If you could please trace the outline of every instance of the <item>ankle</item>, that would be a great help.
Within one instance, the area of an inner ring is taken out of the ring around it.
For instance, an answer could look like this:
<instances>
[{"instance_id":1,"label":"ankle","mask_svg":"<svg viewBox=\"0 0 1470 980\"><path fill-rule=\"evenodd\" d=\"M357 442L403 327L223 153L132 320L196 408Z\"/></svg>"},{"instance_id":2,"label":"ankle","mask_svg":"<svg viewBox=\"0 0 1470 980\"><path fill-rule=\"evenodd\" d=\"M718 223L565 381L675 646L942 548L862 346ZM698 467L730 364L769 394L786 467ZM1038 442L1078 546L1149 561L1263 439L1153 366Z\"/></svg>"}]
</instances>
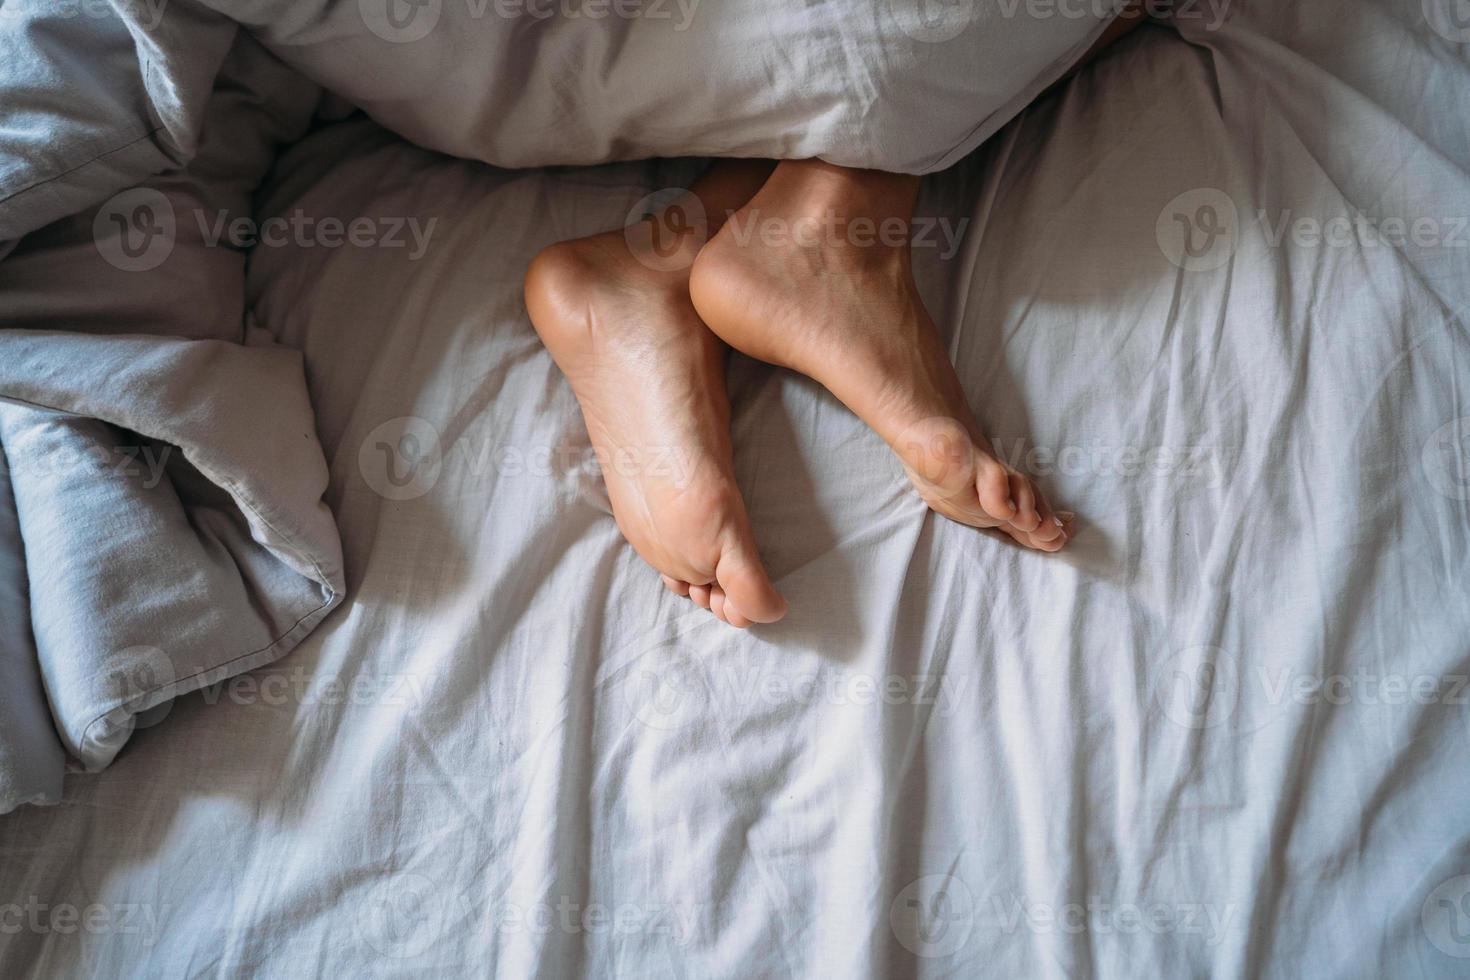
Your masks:
<instances>
[{"instance_id":1,"label":"ankle","mask_svg":"<svg viewBox=\"0 0 1470 980\"><path fill-rule=\"evenodd\" d=\"M831 215L842 223L865 217L875 222L900 221L906 226L911 217L918 190L918 177L881 171L844 168L814 159L782 162L776 169L768 186L774 189L800 213L821 216Z\"/></svg>"}]
</instances>

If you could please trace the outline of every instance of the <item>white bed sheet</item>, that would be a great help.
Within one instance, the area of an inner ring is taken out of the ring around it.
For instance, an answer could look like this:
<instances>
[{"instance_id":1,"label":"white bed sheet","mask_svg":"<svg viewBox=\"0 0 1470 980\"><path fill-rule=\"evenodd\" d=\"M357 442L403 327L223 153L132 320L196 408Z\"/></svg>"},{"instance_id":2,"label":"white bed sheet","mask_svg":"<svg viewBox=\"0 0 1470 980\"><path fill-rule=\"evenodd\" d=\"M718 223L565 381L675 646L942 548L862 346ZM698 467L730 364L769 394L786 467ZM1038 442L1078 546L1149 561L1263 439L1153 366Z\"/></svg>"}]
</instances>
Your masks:
<instances>
[{"instance_id":1,"label":"white bed sheet","mask_svg":"<svg viewBox=\"0 0 1470 980\"><path fill-rule=\"evenodd\" d=\"M876 438L810 382L736 357L730 371L739 474L766 558L793 611L780 625L739 634L668 593L617 535L572 397L529 326L519 296L524 263L544 243L617 225L647 192L690 179L694 162L520 174L434 157L354 121L320 133L288 155L264 211L405 221L403 248L263 248L254 253L251 298L259 323L305 352L344 545L350 598L295 654L241 684L181 700L102 776L69 779L63 806L0 819L0 975L83 975L924 976L1460 976L1470 967L1470 605L1466 601L1470 502L1468 50L1436 33L1417 3L1315 1L1240 9L1220 31L1145 29L1007 128L974 159L926 184L921 213L968 223L961 250L919 249L918 268L975 406L1003 451L1031 463L1086 528L1064 557L1036 555L927 515ZM1358 216L1395 239L1393 220L1434 222L1397 246L1356 233L1312 244L1311 222ZM405 219L438 220L419 256ZM56 925L65 907L99 927ZM1187 220L1199 255L1179 256Z\"/></svg>"}]
</instances>

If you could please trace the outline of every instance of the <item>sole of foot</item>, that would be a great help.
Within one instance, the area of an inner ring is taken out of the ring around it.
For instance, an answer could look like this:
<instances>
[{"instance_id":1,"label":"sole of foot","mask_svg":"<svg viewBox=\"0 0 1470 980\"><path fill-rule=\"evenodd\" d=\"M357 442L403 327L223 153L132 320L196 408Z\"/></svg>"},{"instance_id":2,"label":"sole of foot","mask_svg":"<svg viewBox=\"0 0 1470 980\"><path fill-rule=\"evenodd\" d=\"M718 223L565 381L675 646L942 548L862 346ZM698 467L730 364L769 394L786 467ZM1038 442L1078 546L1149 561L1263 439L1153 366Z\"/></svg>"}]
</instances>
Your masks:
<instances>
[{"instance_id":1,"label":"sole of foot","mask_svg":"<svg viewBox=\"0 0 1470 980\"><path fill-rule=\"evenodd\" d=\"M998 528L1024 546L1047 552L1060 550L1068 539L1072 515L1054 512L1033 480L997 459L970 410L961 384L913 280L907 245L857 244L831 230L842 222L814 212L801 186L782 187L779 173L701 249L690 273L690 293L696 312L725 343L752 357L800 372L817 380L882 437L898 456L921 498L940 515L974 527ZM790 232L775 241L761 230L777 220ZM811 233L799 234L806 221Z\"/></svg>"},{"instance_id":2,"label":"sole of foot","mask_svg":"<svg viewBox=\"0 0 1470 980\"><path fill-rule=\"evenodd\" d=\"M701 321L688 296L686 264L641 261L622 231L554 244L535 257L526 276L525 298L534 327L574 390L603 472L617 525L642 558L660 573L666 586L738 628L780 620L788 609L762 565L744 503L733 476L729 405L725 387L725 346Z\"/></svg>"}]
</instances>

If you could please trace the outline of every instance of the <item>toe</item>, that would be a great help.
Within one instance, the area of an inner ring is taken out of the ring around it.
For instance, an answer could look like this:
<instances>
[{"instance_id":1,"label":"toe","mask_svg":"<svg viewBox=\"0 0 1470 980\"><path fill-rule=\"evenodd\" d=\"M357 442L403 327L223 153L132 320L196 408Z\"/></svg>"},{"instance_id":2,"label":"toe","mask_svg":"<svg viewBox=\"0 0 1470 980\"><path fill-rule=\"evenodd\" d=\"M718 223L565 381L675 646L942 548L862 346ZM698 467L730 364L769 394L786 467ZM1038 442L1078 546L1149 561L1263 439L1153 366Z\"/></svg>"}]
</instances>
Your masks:
<instances>
[{"instance_id":1,"label":"toe","mask_svg":"<svg viewBox=\"0 0 1470 980\"><path fill-rule=\"evenodd\" d=\"M696 604L705 609L711 609L711 591L709 585L700 585L690 584L688 595Z\"/></svg>"},{"instance_id":2,"label":"toe","mask_svg":"<svg viewBox=\"0 0 1470 980\"><path fill-rule=\"evenodd\" d=\"M725 620L732 626L741 629L746 629L753 625L753 621L742 614L727 593L725 601Z\"/></svg>"},{"instance_id":3,"label":"toe","mask_svg":"<svg viewBox=\"0 0 1470 980\"><path fill-rule=\"evenodd\" d=\"M986 514L994 520L1008 521L1015 516L1016 509L1011 497L1009 475L1003 464L989 455L979 454L976 461L976 486L979 503Z\"/></svg>"},{"instance_id":4,"label":"toe","mask_svg":"<svg viewBox=\"0 0 1470 980\"><path fill-rule=\"evenodd\" d=\"M1034 490L1030 480L1022 474L1012 472L1009 476L1010 490L1016 505L1016 514L1009 522L1017 529L1028 533L1035 530L1040 525L1040 518L1037 512Z\"/></svg>"},{"instance_id":5,"label":"toe","mask_svg":"<svg viewBox=\"0 0 1470 980\"><path fill-rule=\"evenodd\" d=\"M725 594L719 586L715 585L710 587L710 610L715 617L723 622L728 622L725 610L725 605L726 599Z\"/></svg>"},{"instance_id":6,"label":"toe","mask_svg":"<svg viewBox=\"0 0 1470 980\"><path fill-rule=\"evenodd\" d=\"M677 595L687 597L689 594L690 587L688 582L679 580L667 575L661 575L662 580L666 587L672 592Z\"/></svg>"},{"instance_id":7,"label":"toe","mask_svg":"<svg viewBox=\"0 0 1470 980\"><path fill-rule=\"evenodd\" d=\"M788 608L786 601L774 588L759 558L748 532L723 551L716 570L716 579L720 587L735 606L742 618L759 623L773 623L784 617Z\"/></svg>"},{"instance_id":8,"label":"toe","mask_svg":"<svg viewBox=\"0 0 1470 980\"><path fill-rule=\"evenodd\" d=\"M1063 522L1055 513L1040 491L1035 489L1036 508L1039 519L1038 527L1031 534L1037 541L1050 542L1064 538Z\"/></svg>"},{"instance_id":9,"label":"toe","mask_svg":"<svg viewBox=\"0 0 1470 980\"><path fill-rule=\"evenodd\" d=\"M1066 544L1066 538L1062 536L1049 541L1042 541L1036 538L1032 533L1019 530L1012 525L1006 525L1001 528L1018 543L1025 547L1035 550L1050 553L1058 551Z\"/></svg>"}]
</instances>

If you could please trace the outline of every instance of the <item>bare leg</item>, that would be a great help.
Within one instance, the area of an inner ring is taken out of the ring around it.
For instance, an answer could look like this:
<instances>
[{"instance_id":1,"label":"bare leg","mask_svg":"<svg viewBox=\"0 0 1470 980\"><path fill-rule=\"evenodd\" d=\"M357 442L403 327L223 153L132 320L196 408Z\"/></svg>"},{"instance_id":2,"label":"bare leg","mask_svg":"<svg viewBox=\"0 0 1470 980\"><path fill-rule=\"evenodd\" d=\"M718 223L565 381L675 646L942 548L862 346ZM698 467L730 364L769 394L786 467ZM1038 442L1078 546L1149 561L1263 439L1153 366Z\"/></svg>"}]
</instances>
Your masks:
<instances>
[{"instance_id":1,"label":"bare leg","mask_svg":"<svg viewBox=\"0 0 1470 980\"><path fill-rule=\"evenodd\" d=\"M911 274L908 228L918 189L917 177L841 168L817 161L790 161L781 163L760 191L712 238L695 263L690 282L694 307L711 329L732 346L753 357L796 370L817 379L885 439L903 463L921 496L940 514L976 527L999 527L1023 545L1046 551L1060 550L1067 538L1066 515L1055 514L1031 479L1003 464L993 453L967 403L962 387Z\"/></svg>"},{"instance_id":2,"label":"bare leg","mask_svg":"<svg viewBox=\"0 0 1470 980\"><path fill-rule=\"evenodd\" d=\"M526 278L526 301L533 323L578 397L592 442L606 461L604 473L618 526L642 557L663 575L665 584L736 627L777 620L786 613L786 604L772 586L759 557L746 510L733 476L730 419L724 372L726 348L700 320L689 298L689 268L707 237L721 226L725 215L752 197L775 165L757 161L726 161L716 165L684 196L636 227L553 245L534 258Z\"/></svg>"}]
</instances>

